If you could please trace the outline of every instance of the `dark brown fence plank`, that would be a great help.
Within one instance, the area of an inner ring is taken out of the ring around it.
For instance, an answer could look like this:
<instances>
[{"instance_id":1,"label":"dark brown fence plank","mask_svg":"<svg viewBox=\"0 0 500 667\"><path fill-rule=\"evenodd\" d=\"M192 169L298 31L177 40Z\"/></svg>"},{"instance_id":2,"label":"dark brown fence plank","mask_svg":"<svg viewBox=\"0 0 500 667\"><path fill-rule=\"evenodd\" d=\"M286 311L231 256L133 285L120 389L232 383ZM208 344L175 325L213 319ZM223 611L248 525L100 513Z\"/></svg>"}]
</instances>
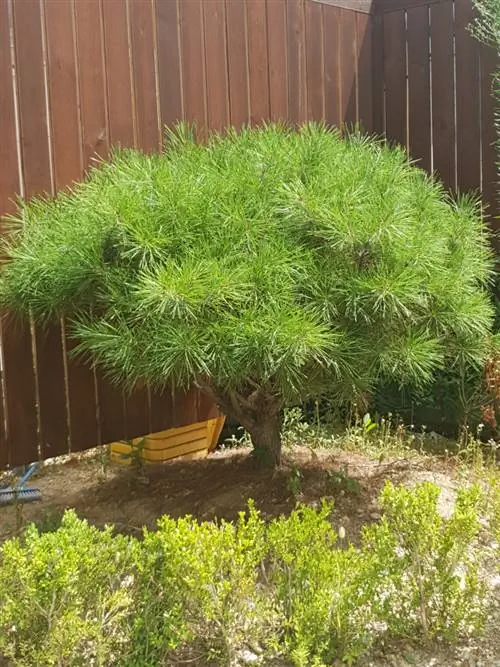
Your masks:
<instances>
[{"instance_id":1,"label":"dark brown fence plank","mask_svg":"<svg viewBox=\"0 0 500 667\"><path fill-rule=\"evenodd\" d=\"M163 392L152 392L151 397L151 427L153 433L164 430L171 427L172 421L172 409L173 405L172 400L172 393L170 387Z\"/></svg>"},{"instance_id":2,"label":"dark brown fence plank","mask_svg":"<svg viewBox=\"0 0 500 667\"><path fill-rule=\"evenodd\" d=\"M60 325L52 325L46 330L37 331L36 345L39 392L39 408L40 412L42 452L44 457L54 457L68 452L68 422L66 405L67 401L65 383L61 329Z\"/></svg>"},{"instance_id":3,"label":"dark brown fence plank","mask_svg":"<svg viewBox=\"0 0 500 667\"><path fill-rule=\"evenodd\" d=\"M56 190L80 179L82 172L81 145L80 143L79 126L77 78L73 27L73 11L71 3L62 3L58 0L45 0L45 11L47 42L48 74L55 184Z\"/></svg>"},{"instance_id":4,"label":"dark brown fence plank","mask_svg":"<svg viewBox=\"0 0 500 667\"><path fill-rule=\"evenodd\" d=\"M45 192L51 192L51 170L49 156L49 147L44 80L42 40L42 26L39 0L26 0L13 3L14 14L16 65L18 83L19 113L21 132L21 143L25 192L26 197Z\"/></svg>"},{"instance_id":5,"label":"dark brown fence plank","mask_svg":"<svg viewBox=\"0 0 500 667\"><path fill-rule=\"evenodd\" d=\"M3 323L3 350L5 363L4 372L7 389L6 399L8 426L7 441L9 465L13 466L25 464L38 459L38 424L36 406L36 393L31 338L28 322L13 321L7 318Z\"/></svg>"},{"instance_id":6,"label":"dark brown fence plank","mask_svg":"<svg viewBox=\"0 0 500 667\"><path fill-rule=\"evenodd\" d=\"M206 93L206 86L204 60L204 38L202 4L199 0L190 0L190 2L180 2L181 43L182 65L182 76L184 91L184 111L186 119L197 126L201 137L206 134L207 124Z\"/></svg>"},{"instance_id":7,"label":"dark brown fence plank","mask_svg":"<svg viewBox=\"0 0 500 667\"><path fill-rule=\"evenodd\" d=\"M16 132L10 49L8 2L0 2L0 89L2 93L2 102L0 106L0 135L2 139L0 143L0 162L2 169L0 180L0 215L12 212L13 206L11 199L20 190L16 140ZM4 469L9 463L9 453L4 430L3 387L1 387L0 396L2 404L0 408L0 470Z\"/></svg>"},{"instance_id":8,"label":"dark brown fence plank","mask_svg":"<svg viewBox=\"0 0 500 667\"><path fill-rule=\"evenodd\" d=\"M183 119L183 109L181 83L180 42L179 37L179 19L177 2L163 2L157 0L155 4L156 14L158 54L159 86L161 120L163 125L171 126Z\"/></svg>"},{"instance_id":9,"label":"dark brown fence plank","mask_svg":"<svg viewBox=\"0 0 500 667\"><path fill-rule=\"evenodd\" d=\"M15 51L21 144L25 196L29 197L36 193L50 192L52 186L43 63L42 22L39 2L28 1L13 3ZM10 463L14 465L35 460L38 456L39 440L36 404L37 387L33 361L31 333L28 325L15 324L6 321L3 331L3 344L5 360L5 375L7 387L8 437L10 445Z\"/></svg>"},{"instance_id":10,"label":"dark brown fence plank","mask_svg":"<svg viewBox=\"0 0 500 667\"><path fill-rule=\"evenodd\" d=\"M70 432L71 448L73 453L94 447L99 444L99 425L97 419L97 400L94 375L88 365L84 363L80 357L75 357L73 351L76 344L74 340L67 340L67 346L69 362L68 367L68 395L70 410L71 434Z\"/></svg>"},{"instance_id":11,"label":"dark brown fence plank","mask_svg":"<svg viewBox=\"0 0 500 667\"><path fill-rule=\"evenodd\" d=\"M172 427L176 427L183 426L196 421L198 415L198 411L197 407L198 403L197 393L195 390L187 391L177 390L173 395L172 418Z\"/></svg>"},{"instance_id":12,"label":"dark brown fence plank","mask_svg":"<svg viewBox=\"0 0 500 667\"><path fill-rule=\"evenodd\" d=\"M429 31L429 10L427 6L422 6L407 10L408 69L408 96L409 118L409 132L408 143L411 156L419 161L418 165L429 171L431 170L431 122L430 89Z\"/></svg>"},{"instance_id":13,"label":"dark brown fence plank","mask_svg":"<svg viewBox=\"0 0 500 667\"><path fill-rule=\"evenodd\" d=\"M384 69L386 116L385 121L386 135L388 140L399 143L405 147L407 143L407 111L406 88L406 44L404 11L390 13L384 16Z\"/></svg>"},{"instance_id":14,"label":"dark brown fence plank","mask_svg":"<svg viewBox=\"0 0 500 667\"><path fill-rule=\"evenodd\" d=\"M54 191L79 179L82 174L82 159L79 126L77 77L73 23L73 8L71 3L61 3L56 0L45 0L45 17L51 126L54 176ZM65 379L65 361L63 353L61 328L59 324L50 327L49 331L38 331L36 344L41 426L41 439L45 456L53 457L67 452L69 443L66 384Z\"/></svg>"},{"instance_id":15,"label":"dark brown fence plank","mask_svg":"<svg viewBox=\"0 0 500 667\"><path fill-rule=\"evenodd\" d=\"M251 124L256 124L269 120L270 114L268 57L267 42L267 27L266 4L265 0L255 0L247 3L248 62L249 66L249 83L250 117Z\"/></svg>"},{"instance_id":16,"label":"dark brown fence plank","mask_svg":"<svg viewBox=\"0 0 500 667\"><path fill-rule=\"evenodd\" d=\"M356 56L357 51L356 42L356 14L348 10L340 10L340 22L341 52L340 57L341 65L341 110L343 123L350 125L355 124L357 119L357 76L356 67L357 69Z\"/></svg>"},{"instance_id":17,"label":"dark brown fence plank","mask_svg":"<svg viewBox=\"0 0 500 667\"><path fill-rule=\"evenodd\" d=\"M134 100L132 90L132 77L130 65L129 38L129 25L127 17L127 5L123 2L103 2L103 9L105 58L109 127L109 139L110 145L119 145L130 147L136 143L134 128ZM167 6L171 3L161 3Z\"/></svg>"},{"instance_id":18,"label":"dark brown fence plank","mask_svg":"<svg viewBox=\"0 0 500 667\"><path fill-rule=\"evenodd\" d=\"M288 98L289 120L293 123L303 123L307 118L307 92L305 50L304 5L303 0L288 0L287 5L288 58Z\"/></svg>"},{"instance_id":19,"label":"dark brown fence plank","mask_svg":"<svg viewBox=\"0 0 500 667\"><path fill-rule=\"evenodd\" d=\"M324 6L324 60L325 82L325 119L328 124L334 126L339 126L342 120L341 109L340 53L340 10L336 7Z\"/></svg>"},{"instance_id":20,"label":"dark brown fence plank","mask_svg":"<svg viewBox=\"0 0 500 667\"><path fill-rule=\"evenodd\" d=\"M473 17L472 4L464 0L455 3L456 86L457 142L457 171L458 187L462 192L480 188L480 91L479 58L480 46L470 33L468 29Z\"/></svg>"},{"instance_id":21,"label":"dark brown fence plank","mask_svg":"<svg viewBox=\"0 0 500 667\"><path fill-rule=\"evenodd\" d=\"M10 48L8 3L4 0L0 5L0 88L1 92L0 117L0 163L1 167L0 188L0 215L12 212L14 207L11 201L20 190L16 136L15 112L12 82L11 57Z\"/></svg>"},{"instance_id":22,"label":"dark brown fence plank","mask_svg":"<svg viewBox=\"0 0 500 667\"><path fill-rule=\"evenodd\" d=\"M118 440L123 439L125 432L125 398L122 392L115 386L101 373L98 374L98 390L100 417L100 432L102 443L105 444Z\"/></svg>"},{"instance_id":23,"label":"dark brown fence plank","mask_svg":"<svg viewBox=\"0 0 500 667\"><path fill-rule=\"evenodd\" d=\"M103 67L103 48L101 30L101 3L97 0L86 0L75 4L75 10L79 87L81 118L81 129L83 162L84 168L88 167L92 156L97 155L105 157L109 147L106 104L106 86Z\"/></svg>"},{"instance_id":24,"label":"dark brown fence plank","mask_svg":"<svg viewBox=\"0 0 500 667\"><path fill-rule=\"evenodd\" d=\"M323 48L324 44L323 35L323 7L319 4L310 2L306 4L305 22L306 50L307 100L307 113L308 119L319 121L324 119L325 115L324 64L324 55Z\"/></svg>"},{"instance_id":25,"label":"dark brown fence plank","mask_svg":"<svg viewBox=\"0 0 500 667\"><path fill-rule=\"evenodd\" d=\"M373 131L379 135L383 135L385 131L385 86L384 63L384 22L382 16L376 15L372 17L372 79L373 101Z\"/></svg>"},{"instance_id":26,"label":"dark brown fence plank","mask_svg":"<svg viewBox=\"0 0 500 667\"><path fill-rule=\"evenodd\" d=\"M246 23L246 9L245 0L226 0L228 68L230 115L231 125L238 128L249 123L248 62L248 49Z\"/></svg>"},{"instance_id":27,"label":"dark brown fence plank","mask_svg":"<svg viewBox=\"0 0 500 667\"><path fill-rule=\"evenodd\" d=\"M204 13L205 39L206 75L207 83L207 108L208 124L211 130L222 131L229 123L229 104L227 74L226 29L225 0L212 0L212 2L203 4Z\"/></svg>"},{"instance_id":28,"label":"dark brown fence plank","mask_svg":"<svg viewBox=\"0 0 500 667\"><path fill-rule=\"evenodd\" d=\"M286 7L285 0L273 0L267 4L268 35L270 36L268 41L269 75L270 103L270 116L273 121L288 120L288 78L287 55L286 14Z\"/></svg>"},{"instance_id":29,"label":"dark brown fence plank","mask_svg":"<svg viewBox=\"0 0 500 667\"><path fill-rule=\"evenodd\" d=\"M131 68L131 41L129 31L132 27L128 16L126 3L103 2L104 34L109 130L111 143L130 147L138 144L133 75ZM122 439L125 434L125 420L126 400L122 392L109 382L103 373L98 373L97 389L99 408L99 422L101 441L105 443ZM91 377L86 382L87 390L92 392ZM149 89L145 93L152 98L154 92ZM93 435L100 435L93 426Z\"/></svg>"},{"instance_id":30,"label":"dark brown fence plank","mask_svg":"<svg viewBox=\"0 0 500 667\"><path fill-rule=\"evenodd\" d=\"M125 424L125 434L127 439L130 439L148 434L150 422L150 413L148 397L148 393L145 388L137 389L132 393L126 395Z\"/></svg>"},{"instance_id":31,"label":"dark brown fence plank","mask_svg":"<svg viewBox=\"0 0 500 667\"><path fill-rule=\"evenodd\" d=\"M95 155L105 157L109 148L109 132L107 112L107 85L104 67L105 56L102 39L102 26L101 3L97 0L86 0L75 4L75 12L81 123L83 165L86 169ZM99 444L98 401L93 371L79 359L70 354L68 374L72 451L80 451ZM68 341L68 351L74 348L74 341Z\"/></svg>"},{"instance_id":32,"label":"dark brown fence plank","mask_svg":"<svg viewBox=\"0 0 500 667\"><path fill-rule=\"evenodd\" d=\"M373 110L374 86L373 87L372 41L372 17L365 14L357 13L356 18L357 46L358 70L358 92L357 119L361 127L370 133L374 131Z\"/></svg>"},{"instance_id":33,"label":"dark brown fence plank","mask_svg":"<svg viewBox=\"0 0 500 667\"><path fill-rule=\"evenodd\" d=\"M453 3L431 6L431 39L432 61L433 154L434 170L448 187L454 188L456 183L456 151L455 140L456 136L455 119L453 38Z\"/></svg>"},{"instance_id":34,"label":"dark brown fence plank","mask_svg":"<svg viewBox=\"0 0 500 667\"><path fill-rule=\"evenodd\" d=\"M130 10L132 41L132 62L134 75L138 146L143 150L150 152L159 150L161 143L161 138L159 112L156 87L157 87L155 68L155 41L152 4L143 0L130 0Z\"/></svg>"},{"instance_id":35,"label":"dark brown fence plank","mask_svg":"<svg viewBox=\"0 0 500 667\"><path fill-rule=\"evenodd\" d=\"M495 144L496 139L495 126L495 103L492 95L493 73L498 70L499 62L498 56L492 48L483 46L481 52L482 114L482 195L483 201L488 207L487 211L493 227L498 229L498 221L492 221L493 217L498 215L499 211L498 184L498 169L496 165L497 158Z\"/></svg>"}]
</instances>

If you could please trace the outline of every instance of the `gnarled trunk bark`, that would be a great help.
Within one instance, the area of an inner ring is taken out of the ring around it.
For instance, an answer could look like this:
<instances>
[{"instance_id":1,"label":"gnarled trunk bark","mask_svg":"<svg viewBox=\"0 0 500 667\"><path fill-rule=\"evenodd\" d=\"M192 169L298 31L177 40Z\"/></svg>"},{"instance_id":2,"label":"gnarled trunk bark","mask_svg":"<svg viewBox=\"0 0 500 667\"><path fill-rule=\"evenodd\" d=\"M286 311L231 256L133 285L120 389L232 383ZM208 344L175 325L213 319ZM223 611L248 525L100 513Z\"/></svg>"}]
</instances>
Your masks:
<instances>
[{"instance_id":1,"label":"gnarled trunk bark","mask_svg":"<svg viewBox=\"0 0 500 667\"><path fill-rule=\"evenodd\" d=\"M221 391L200 380L199 387L211 397L225 414L240 423L250 435L254 450L255 457L258 461L271 466L278 466L281 461L281 444L282 412L283 402L281 397L275 395L266 388L254 385L246 391Z\"/></svg>"},{"instance_id":2,"label":"gnarled trunk bark","mask_svg":"<svg viewBox=\"0 0 500 667\"><path fill-rule=\"evenodd\" d=\"M270 466L279 466L281 462L281 452L282 444L281 435L282 421L281 412L276 413L270 413L262 415L258 422L251 426L246 428L250 435L254 450L254 455L256 460Z\"/></svg>"}]
</instances>

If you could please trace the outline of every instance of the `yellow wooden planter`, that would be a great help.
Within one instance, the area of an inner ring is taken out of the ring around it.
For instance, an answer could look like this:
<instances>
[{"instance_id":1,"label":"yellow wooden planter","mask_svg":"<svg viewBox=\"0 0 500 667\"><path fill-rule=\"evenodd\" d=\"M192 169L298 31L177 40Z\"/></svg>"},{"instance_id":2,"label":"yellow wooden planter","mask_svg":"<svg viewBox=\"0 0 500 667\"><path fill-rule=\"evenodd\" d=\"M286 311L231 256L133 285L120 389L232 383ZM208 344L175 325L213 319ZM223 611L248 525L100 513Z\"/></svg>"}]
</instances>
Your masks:
<instances>
[{"instance_id":1,"label":"yellow wooden planter","mask_svg":"<svg viewBox=\"0 0 500 667\"><path fill-rule=\"evenodd\" d=\"M204 458L216 446L226 418L222 416L201 422L159 432L142 437L136 438L130 442L115 442L110 445L110 456L112 461L128 465L135 461L140 460L147 463L159 463L176 458L181 458L189 460Z\"/></svg>"}]
</instances>

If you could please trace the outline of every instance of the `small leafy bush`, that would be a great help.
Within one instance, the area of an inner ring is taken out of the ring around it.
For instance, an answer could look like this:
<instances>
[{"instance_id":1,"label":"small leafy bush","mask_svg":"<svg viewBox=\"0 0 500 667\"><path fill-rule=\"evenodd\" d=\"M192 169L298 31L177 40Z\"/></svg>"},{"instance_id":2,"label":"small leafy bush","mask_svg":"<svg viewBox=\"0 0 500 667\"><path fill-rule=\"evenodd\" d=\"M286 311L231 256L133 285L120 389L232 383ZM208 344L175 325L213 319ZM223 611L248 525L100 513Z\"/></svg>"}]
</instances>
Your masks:
<instances>
[{"instance_id":1,"label":"small leafy bush","mask_svg":"<svg viewBox=\"0 0 500 667\"><path fill-rule=\"evenodd\" d=\"M260 567L266 555L265 538L266 526L251 503L248 516L241 514L237 523L199 523L189 517L176 521L166 516L160 520L158 532L146 532L143 544L144 552L142 600L142 612L136 623L140 645L160 649L141 656L140 664L158 665L166 649L177 649L179 657L183 650L213 659L217 665L233 664L237 651L254 642L263 642L274 628L274 616L272 598L259 582Z\"/></svg>"},{"instance_id":2,"label":"small leafy bush","mask_svg":"<svg viewBox=\"0 0 500 667\"><path fill-rule=\"evenodd\" d=\"M125 537L113 534L111 528L100 530L79 519L72 510L65 514L59 530L41 534L34 525L28 527L22 539L8 540L0 551L0 654L12 660L15 665L104 665L113 663L113 656L123 655L128 650L129 638L127 627L134 609L134 542Z\"/></svg>"},{"instance_id":3,"label":"small leafy bush","mask_svg":"<svg viewBox=\"0 0 500 667\"><path fill-rule=\"evenodd\" d=\"M364 549L374 557L376 575L379 579L379 599L389 629L392 635L413 637L420 635L427 639L440 637L453 642L460 636L480 631L484 617L486 593L479 569L477 541L480 529L479 512L482 497L478 486L460 490L452 516L446 521L438 511L439 488L429 483L421 484L413 491L387 483L381 495L381 505L385 513L381 523L364 529Z\"/></svg>"},{"instance_id":4,"label":"small leafy bush","mask_svg":"<svg viewBox=\"0 0 500 667\"><path fill-rule=\"evenodd\" d=\"M368 576L368 562L363 553L351 546L346 550L336 548L336 535L328 519L331 507L324 503L320 511L305 507L299 509L288 518L282 518L272 522L269 528L270 576L283 620L285 648L298 667L306 667L312 664L331 664L334 659L339 657L351 663L369 648L375 639L377 624L370 601L373 594Z\"/></svg>"},{"instance_id":5,"label":"small leafy bush","mask_svg":"<svg viewBox=\"0 0 500 667\"><path fill-rule=\"evenodd\" d=\"M20 666L124 665L128 667L188 664L238 665L247 650L263 660L281 655L298 667L322 667L339 660L351 665L379 641L407 637L450 640L480 632L487 610L487 589L482 573L492 553L478 541L480 513L486 504L477 486L459 492L452 517L444 520L438 511L439 488L427 483L410 490L387 484L380 498L384 516L379 524L363 529L360 547L338 542L326 502L319 509L300 507L290 515L266 523L253 506L234 523L201 523L189 517L176 520L163 516L156 532L146 531L142 540L113 534L112 529L99 530L67 511L57 531L41 533L32 525L21 539L8 540L0 549L0 655ZM486 498L490 511L492 533L498 526L498 506L491 497Z\"/></svg>"}]
</instances>

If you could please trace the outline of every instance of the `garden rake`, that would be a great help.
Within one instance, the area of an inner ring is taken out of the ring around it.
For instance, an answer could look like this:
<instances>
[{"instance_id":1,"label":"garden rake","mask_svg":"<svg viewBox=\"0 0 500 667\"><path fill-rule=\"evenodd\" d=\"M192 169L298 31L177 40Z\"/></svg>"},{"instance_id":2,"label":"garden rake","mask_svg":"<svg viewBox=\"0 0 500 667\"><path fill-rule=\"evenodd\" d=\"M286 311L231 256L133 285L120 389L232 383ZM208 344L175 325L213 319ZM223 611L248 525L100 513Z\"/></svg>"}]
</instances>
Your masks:
<instances>
[{"instance_id":1,"label":"garden rake","mask_svg":"<svg viewBox=\"0 0 500 667\"><path fill-rule=\"evenodd\" d=\"M39 489L33 488L24 488L27 482L38 468L38 463L33 463L23 472L15 484L8 486L0 487L0 505L3 505L15 503L23 503L30 502L41 499L41 493Z\"/></svg>"}]
</instances>

